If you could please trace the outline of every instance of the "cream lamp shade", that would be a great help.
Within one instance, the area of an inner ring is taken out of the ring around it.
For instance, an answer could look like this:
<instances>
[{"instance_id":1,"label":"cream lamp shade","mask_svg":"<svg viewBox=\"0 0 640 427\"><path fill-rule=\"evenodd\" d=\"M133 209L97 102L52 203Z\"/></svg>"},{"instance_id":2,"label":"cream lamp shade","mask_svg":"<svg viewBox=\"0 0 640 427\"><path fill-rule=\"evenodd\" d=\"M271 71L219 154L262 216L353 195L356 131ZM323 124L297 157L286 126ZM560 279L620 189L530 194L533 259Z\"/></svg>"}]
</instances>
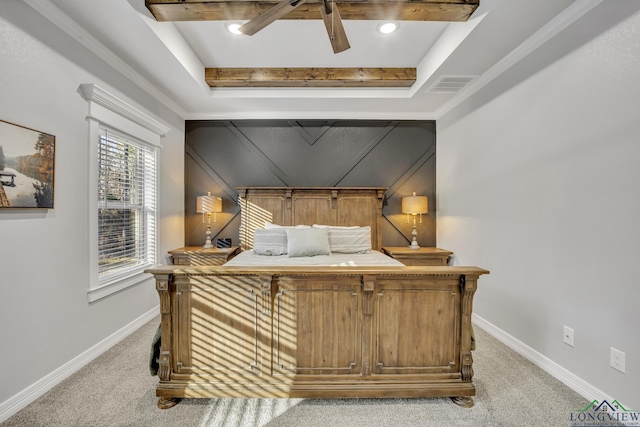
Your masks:
<instances>
[{"instance_id":1,"label":"cream lamp shade","mask_svg":"<svg viewBox=\"0 0 640 427\"><path fill-rule=\"evenodd\" d=\"M420 214L420 223L422 223L422 213L428 213L428 196L416 196L416 192L413 192L413 196L402 197L402 213L407 214L407 223L409 223L409 219L408 215L412 215L413 217L412 240L409 248L414 249L419 249L420 247L418 244L417 239L416 216Z\"/></svg>"},{"instance_id":2,"label":"cream lamp shade","mask_svg":"<svg viewBox=\"0 0 640 427\"><path fill-rule=\"evenodd\" d=\"M402 213L415 215L417 214L428 213L428 196L417 196L414 191L412 196L402 197Z\"/></svg>"},{"instance_id":3,"label":"cream lamp shade","mask_svg":"<svg viewBox=\"0 0 640 427\"><path fill-rule=\"evenodd\" d=\"M198 196L196 202L196 213L215 213L222 212L222 198L217 196L212 196L209 191L208 196Z\"/></svg>"}]
</instances>

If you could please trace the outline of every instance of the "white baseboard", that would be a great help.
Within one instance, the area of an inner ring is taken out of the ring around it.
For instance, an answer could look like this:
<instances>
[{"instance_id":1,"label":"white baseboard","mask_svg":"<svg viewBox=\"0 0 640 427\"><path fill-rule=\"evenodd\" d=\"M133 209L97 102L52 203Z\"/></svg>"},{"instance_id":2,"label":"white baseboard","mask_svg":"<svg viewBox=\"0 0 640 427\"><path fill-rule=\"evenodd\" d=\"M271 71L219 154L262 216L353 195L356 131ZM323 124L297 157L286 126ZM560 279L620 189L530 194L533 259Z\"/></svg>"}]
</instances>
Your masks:
<instances>
[{"instance_id":1,"label":"white baseboard","mask_svg":"<svg viewBox=\"0 0 640 427\"><path fill-rule=\"evenodd\" d=\"M0 424L4 421L31 403L106 351L125 338L158 315L159 311L159 307L155 307L103 340L41 379L4 402L0 404Z\"/></svg>"},{"instance_id":2,"label":"white baseboard","mask_svg":"<svg viewBox=\"0 0 640 427\"><path fill-rule=\"evenodd\" d=\"M533 363L554 377L585 398L589 401L605 399L610 402L613 401L612 397L577 376L565 368L520 341L473 312L472 317L472 322L507 346Z\"/></svg>"}]
</instances>

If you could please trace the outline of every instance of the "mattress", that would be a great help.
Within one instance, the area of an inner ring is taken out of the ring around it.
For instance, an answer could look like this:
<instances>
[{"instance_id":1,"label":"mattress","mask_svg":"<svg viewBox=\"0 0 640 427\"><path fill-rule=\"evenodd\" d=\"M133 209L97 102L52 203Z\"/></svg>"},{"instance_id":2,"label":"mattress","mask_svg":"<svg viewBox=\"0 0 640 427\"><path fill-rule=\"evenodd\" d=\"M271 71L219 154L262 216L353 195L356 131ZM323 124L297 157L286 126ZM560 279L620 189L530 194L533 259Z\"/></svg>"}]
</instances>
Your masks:
<instances>
[{"instance_id":1,"label":"mattress","mask_svg":"<svg viewBox=\"0 0 640 427\"><path fill-rule=\"evenodd\" d=\"M373 250L368 253L354 254L342 254L320 255L308 257L290 257L286 255L275 256L255 255L252 250L247 250L242 252L223 265L225 266L260 267L285 266L388 266L394 266L403 267L404 264L378 251Z\"/></svg>"}]
</instances>

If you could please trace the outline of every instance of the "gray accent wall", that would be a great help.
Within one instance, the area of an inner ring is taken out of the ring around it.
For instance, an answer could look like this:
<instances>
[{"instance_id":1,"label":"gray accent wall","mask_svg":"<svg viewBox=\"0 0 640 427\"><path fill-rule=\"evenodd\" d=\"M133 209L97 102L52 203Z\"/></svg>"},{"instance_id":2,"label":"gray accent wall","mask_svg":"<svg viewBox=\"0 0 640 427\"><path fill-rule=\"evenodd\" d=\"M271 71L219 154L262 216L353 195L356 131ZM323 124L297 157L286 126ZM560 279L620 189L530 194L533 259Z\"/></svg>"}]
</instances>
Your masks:
<instances>
[{"instance_id":1,"label":"gray accent wall","mask_svg":"<svg viewBox=\"0 0 640 427\"><path fill-rule=\"evenodd\" d=\"M418 225L418 241L421 246L436 246L435 200L436 178L436 142L435 121L267 120L243 120L239 121L187 121L185 151L185 244L196 246L204 244L206 219L195 213L196 197L209 193L223 197L223 213L216 215L215 224L211 218L213 238L230 237L234 245L238 245L238 232L240 221L236 187L243 186L340 187L387 187L383 211L383 246L402 246L410 244L412 225L401 212L401 198L413 193L429 196L429 211Z\"/></svg>"}]
</instances>

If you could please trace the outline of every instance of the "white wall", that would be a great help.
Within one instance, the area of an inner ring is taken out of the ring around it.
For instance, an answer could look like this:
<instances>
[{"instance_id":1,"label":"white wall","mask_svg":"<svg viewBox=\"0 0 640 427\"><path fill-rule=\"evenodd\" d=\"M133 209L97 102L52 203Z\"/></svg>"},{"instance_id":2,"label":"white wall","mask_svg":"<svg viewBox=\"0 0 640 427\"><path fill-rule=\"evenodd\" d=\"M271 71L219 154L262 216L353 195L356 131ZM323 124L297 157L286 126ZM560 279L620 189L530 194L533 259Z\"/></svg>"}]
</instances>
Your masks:
<instances>
[{"instance_id":1,"label":"white wall","mask_svg":"<svg viewBox=\"0 0 640 427\"><path fill-rule=\"evenodd\" d=\"M184 122L59 30L22 1L3 2L0 11L0 119L56 135L55 194L55 210L0 210L0 405L157 306L158 297L152 280L89 305L87 301L88 277L88 212L94 204L87 198L87 102L76 92L80 83L95 83L160 119L173 128L162 141L160 184L160 254L183 245L183 161Z\"/></svg>"},{"instance_id":2,"label":"white wall","mask_svg":"<svg viewBox=\"0 0 640 427\"><path fill-rule=\"evenodd\" d=\"M640 321L640 284L633 267L640 257L639 184L640 88L637 75L640 68L640 15L636 14L575 51L567 34L580 33L580 26L600 25L631 2L621 0L605 2L579 23L548 43L555 46L566 44L567 56L556 55L546 46L438 122L438 245L456 251L456 264L477 265L491 270L491 275L481 277L475 301L475 312L521 341L632 408L640 409L640 334L636 331ZM0 10L0 118L56 135L55 210L0 212L0 405L158 305L152 281L88 305L87 218L91 204L87 197L86 103L76 91L80 83L96 83L162 119L173 128L163 142L160 183L160 254L183 244L183 160L184 122L20 1L4 1ZM608 367L610 345L626 352L627 374L622 374ZM562 325L575 328L575 348L562 344Z\"/></svg>"},{"instance_id":3,"label":"white wall","mask_svg":"<svg viewBox=\"0 0 640 427\"><path fill-rule=\"evenodd\" d=\"M476 265L491 270L491 275L481 277L474 304L475 313L618 401L637 411L640 407L640 281L636 268L640 255L640 42L640 13L629 15L630 1L607 2L600 6L438 122L438 246L456 251L456 265ZM610 345L626 353L626 375L609 368ZM572 45L587 28L596 28L609 20L616 24L583 45ZM575 329L575 348L563 343L563 324Z\"/></svg>"}]
</instances>

